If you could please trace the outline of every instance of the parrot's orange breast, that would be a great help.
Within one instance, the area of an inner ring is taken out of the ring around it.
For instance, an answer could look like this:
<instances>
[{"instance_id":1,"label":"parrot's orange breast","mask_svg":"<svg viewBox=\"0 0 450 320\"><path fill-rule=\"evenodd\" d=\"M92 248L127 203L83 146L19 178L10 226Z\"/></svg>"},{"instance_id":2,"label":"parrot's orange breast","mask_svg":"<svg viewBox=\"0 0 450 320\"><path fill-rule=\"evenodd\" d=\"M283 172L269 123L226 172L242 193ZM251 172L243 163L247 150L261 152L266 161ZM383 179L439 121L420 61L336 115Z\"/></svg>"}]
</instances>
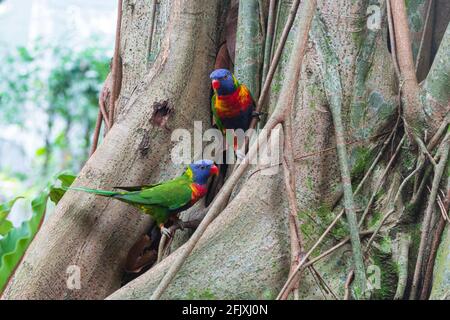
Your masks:
<instances>
[{"instance_id":1,"label":"parrot's orange breast","mask_svg":"<svg viewBox=\"0 0 450 320\"><path fill-rule=\"evenodd\" d=\"M207 187L199 184L193 183L190 186L192 191L191 202L191 204L193 204L206 195L207 191Z\"/></svg>"},{"instance_id":2,"label":"parrot's orange breast","mask_svg":"<svg viewBox=\"0 0 450 320\"><path fill-rule=\"evenodd\" d=\"M229 95L217 96L215 100L215 106L217 114L220 118L226 117L225 118L235 117L239 115L241 111L245 111L251 105L253 101L250 93L247 87L241 84L233 93Z\"/></svg>"}]
</instances>

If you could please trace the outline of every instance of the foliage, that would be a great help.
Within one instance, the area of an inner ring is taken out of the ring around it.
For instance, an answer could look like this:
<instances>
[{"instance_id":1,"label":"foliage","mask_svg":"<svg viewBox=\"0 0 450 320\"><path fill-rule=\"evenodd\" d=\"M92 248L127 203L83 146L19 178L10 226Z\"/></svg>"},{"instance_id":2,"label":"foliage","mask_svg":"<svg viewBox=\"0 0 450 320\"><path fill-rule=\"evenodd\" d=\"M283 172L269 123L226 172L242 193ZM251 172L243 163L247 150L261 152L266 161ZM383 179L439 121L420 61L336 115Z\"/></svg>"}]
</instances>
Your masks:
<instances>
[{"instance_id":1,"label":"foliage","mask_svg":"<svg viewBox=\"0 0 450 320\"><path fill-rule=\"evenodd\" d=\"M1 204L0 205L0 236L4 236L12 229L13 225L7 218L14 204L17 200L21 198L22 197L17 197L12 200L8 202Z\"/></svg>"},{"instance_id":2,"label":"foliage","mask_svg":"<svg viewBox=\"0 0 450 320\"><path fill-rule=\"evenodd\" d=\"M34 45L27 47L19 47L12 52L0 52L0 57L3 62L0 67L0 125L7 126L14 125L29 132L35 129L41 141L41 146L37 145L34 155L34 159L27 159L36 170L31 170L38 173L38 177L27 177L46 181L54 173L68 167L76 172L86 159L90 143L90 138L95 124L98 107L98 97L101 86L109 70L109 60L106 50L98 45L96 41L82 48L74 48L66 44L51 45L43 44L38 40ZM40 123L33 123L35 116Z\"/></svg>"},{"instance_id":3,"label":"foliage","mask_svg":"<svg viewBox=\"0 0 450 320\"><path fill-rule=\"evenodd\" d=\"M0 66L0 73L2 80L0 84L0 95L1 115L0 119L4 122L22 124L26 113L25 103L29 102L44 110L50 110L62 117L82 120L86 118L86 113L91 109L96 109L99 90L103 81L106 77L109 70L109 61L104 49L93 45L77 50L65 45L43 45L38 41L30 47L19 47L12 52L0 52L3 62Z\"/></svg>"},{"instance_id":4,"label":"foliage","mask_svg":"<svg viewBox=\"0 0 450 320\"><path fill-rule=\"evenodd\" d=\"M0 234L5 237L0 239L0 292L2 291L21 259L29 245L38 231L42 222L43 222L47 206L47 202L49 198L56 203L61 199L65 192L63 188L70 186L76 176L66 172L62 172L56 176L53 182L48 184L46 188L37 195L31 202L31 208L32 214L30 219L25 221L18 227L14 228L12 222L7 219L8 215L12 209L16 201L23 197L18 197L6 203L0 204L0 231L3 230L4 232ZM55 186L59 180L62 187Z\"/></svg>"},{"instance_id":5,"label":"foliage","mask_svg":"<svg viewBox=\"0 0 450 320\"><path fill-rule=\"evenodd\" d=\"M4 124L8 124L12 123L23 124L26 113L26 102L36 100L41 96L37 94L43 89L44 84L39 75L42 71L42 66L34 61L43 61L43 50L38 43L32 48L18 47L15 52L11 53L1 52L1 59L3 63L0 66L0 77L3 81L0 81L0 121Z\"/></svg>"}]
</instances>

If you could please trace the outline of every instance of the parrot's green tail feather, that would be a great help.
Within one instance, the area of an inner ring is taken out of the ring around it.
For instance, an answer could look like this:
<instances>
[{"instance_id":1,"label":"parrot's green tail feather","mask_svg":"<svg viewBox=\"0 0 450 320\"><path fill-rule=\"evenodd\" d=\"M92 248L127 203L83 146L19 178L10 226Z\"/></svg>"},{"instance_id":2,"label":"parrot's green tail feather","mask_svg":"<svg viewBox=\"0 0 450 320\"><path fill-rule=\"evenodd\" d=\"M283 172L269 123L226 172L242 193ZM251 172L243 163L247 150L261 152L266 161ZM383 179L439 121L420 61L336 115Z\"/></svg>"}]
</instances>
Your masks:
<instances>
[{"instance_id":1,"label":"parrot's green tail feather","mask_svg":"<svg viewBox=\"0 0 450 320\"><path fill-rule=\"evenodd\" d=\"M109 197L113 197L120 194L120 192L113 191L101 190L86 188L76 187L72 187L70 188L64 188L67 190L83 191L84 192L91 193L103 196Z\"/></svg>"}]
</instances>

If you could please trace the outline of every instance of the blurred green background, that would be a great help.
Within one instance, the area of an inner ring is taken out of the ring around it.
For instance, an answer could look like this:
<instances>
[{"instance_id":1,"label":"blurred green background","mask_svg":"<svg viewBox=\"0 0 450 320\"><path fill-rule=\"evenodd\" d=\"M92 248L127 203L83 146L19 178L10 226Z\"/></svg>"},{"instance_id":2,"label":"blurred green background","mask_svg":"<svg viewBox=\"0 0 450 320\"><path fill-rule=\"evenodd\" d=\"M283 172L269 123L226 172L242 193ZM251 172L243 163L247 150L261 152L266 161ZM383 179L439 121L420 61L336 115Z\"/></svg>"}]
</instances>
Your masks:
<instances>
[{"instance_id":1,"label":"blurred green background","mask_svg":"<svg viewBox=\"0 0 450 320\"><path fill-rule=\"evenodd\" d=\"M0 0L0 176L0 203L20 195L30 199L46 186L47 182L58 172L67 170L77 173L87 159L98 110L98 94L103 82L107 75L114 42L116 1L94 0ZM14 225L19 225L29 214L29 203L21 199L11 212L10 218Z\"/></svg>"}]
</instances>

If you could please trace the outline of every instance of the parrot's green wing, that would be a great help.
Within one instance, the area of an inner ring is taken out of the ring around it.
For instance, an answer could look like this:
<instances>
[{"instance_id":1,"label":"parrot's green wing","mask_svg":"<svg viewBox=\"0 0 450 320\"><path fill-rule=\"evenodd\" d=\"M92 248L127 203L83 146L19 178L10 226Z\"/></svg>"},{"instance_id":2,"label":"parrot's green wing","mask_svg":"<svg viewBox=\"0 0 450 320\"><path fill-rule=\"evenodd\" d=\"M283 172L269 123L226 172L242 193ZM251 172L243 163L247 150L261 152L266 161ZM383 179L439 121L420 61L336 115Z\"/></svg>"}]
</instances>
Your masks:
<instances>
[{"instance_id":1,"label":"parrot's green wing","mask_svg":"<svg viewBox=\"0 0 450 320\"><path fill-rule=\"evenodd\" d=\"M216 94L215 93L212 97L211 102L211 109L213 114L214 120L219 130L220 130L223 134L225 129L219 117L218 116L217 111L215 105L216 98Z\"/></svg>"},{"instance_id":2,"label":"parrot's green wing","mask_svg":"<svg viewBox=\"0 0 450 320\"><path fill-rule=\"evenodd\" d=\"M192 190L190 187L191 182L186 176L182 176L162 183L140 191L128 192L116 195L115 198L119 199L132 204L139 205L155 205L167 208L170 210L175 210L181 208L189 203L192 197Z\"/></svg>"},{"instance_id":3,"label":"parrot's green wing","mask_svg":"<svg viewBox=\"0 0 450 320\"><path fill-rule=\"evenodd\" d=\"M157 183L155 184L146 185L134 186L116 186L113 188L127 191L141 191L144 189L146 189L154 187L159 185L162 183Z\"/></svg>"}]
</instances>

